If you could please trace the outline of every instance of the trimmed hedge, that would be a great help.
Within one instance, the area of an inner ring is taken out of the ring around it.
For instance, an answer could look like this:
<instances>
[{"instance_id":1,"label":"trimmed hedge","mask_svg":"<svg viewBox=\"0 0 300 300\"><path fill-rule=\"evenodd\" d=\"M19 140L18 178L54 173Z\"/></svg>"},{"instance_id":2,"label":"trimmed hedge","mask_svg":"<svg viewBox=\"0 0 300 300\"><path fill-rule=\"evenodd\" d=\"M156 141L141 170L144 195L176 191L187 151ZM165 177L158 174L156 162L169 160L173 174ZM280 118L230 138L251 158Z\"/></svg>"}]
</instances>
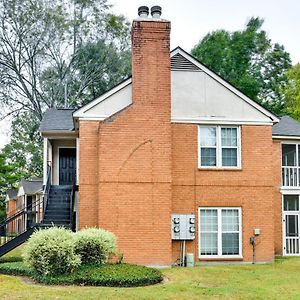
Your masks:
<instances>
[{"instance_id":1,"label":"trimmed hedge","mask_svg":"<svg viewBox=\"0 0 300 300\"><path fill-rule=\"evenodd\" d=\"M83 266L75 272L65 275L41 277L37 278L38 281L44 283L53 285L74 284L78 285L99 286L122 287L130 287L150 285L161 282L163 278L161 273L159 270L142 266L126 264L107 264L100 266Z\"/></svg>"},{"instance_id":2,"label":"trimmed hedge","mask_svg":"<svg viewBox=\"0 0 300 300\"><path fill-rule=\"evenodd\" d=\"M0 257L0 264L3 263L14 262L18 262L23 261L22 257L13 256L9 257L9 256L7 257L3 256L5 257Z\"/></svg>"},{"instance_id":3,"label":"trimmed hedge","mask_svg":"<svg viewBox=\"0 0 300 300\"><path fill-rule=\"evenodd\" d=\"M68 274L55 276L47 275L49 276L44 276L37 273L31 268L26 266L23 262L16 262L12 263L6 263L0 264L0 273L12 275L20 275L32 277L32 278L41 283L52 285L78 285L99 286L122 287L132 287L149 285L161 282L163 278L160 270L137 265L123 264L109 264L98 266L87 265L79 268L78 270Z\"/></svg>"},{"instance_id":4,"label":"trimmed hedge","mask_svg":"<svg viewBox=\"0 0 300 300\"><path fill-rule=\"evenodd\" d=\"M0 266L0 273L3 274L19 276L27 276L32 277L35 275L35 271L31 268L30 267L25 265L22 261L18 261L20 262L11 262L1 263Z\"/></svg>"}]
</instances>

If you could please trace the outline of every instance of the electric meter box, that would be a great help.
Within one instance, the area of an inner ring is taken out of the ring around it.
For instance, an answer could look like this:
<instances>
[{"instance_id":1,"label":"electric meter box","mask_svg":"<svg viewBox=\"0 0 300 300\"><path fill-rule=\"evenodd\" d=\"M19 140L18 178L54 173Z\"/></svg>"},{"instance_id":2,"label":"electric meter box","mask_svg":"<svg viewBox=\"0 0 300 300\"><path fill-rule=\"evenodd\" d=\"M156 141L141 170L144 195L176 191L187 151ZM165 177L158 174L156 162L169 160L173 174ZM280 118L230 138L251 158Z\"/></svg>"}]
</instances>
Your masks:
<instances>
[{"instance_id":1,"label":"electric meter box","mask_svg":"<svg viewBox=\"0 0 300 300\"><path fill-rule=\"evenodd\" d=\"M172 214L171 226L172 240L194 240L195 238L196 231L195 222L195 215L193 214Z\"/></svg>"}]
</instances>

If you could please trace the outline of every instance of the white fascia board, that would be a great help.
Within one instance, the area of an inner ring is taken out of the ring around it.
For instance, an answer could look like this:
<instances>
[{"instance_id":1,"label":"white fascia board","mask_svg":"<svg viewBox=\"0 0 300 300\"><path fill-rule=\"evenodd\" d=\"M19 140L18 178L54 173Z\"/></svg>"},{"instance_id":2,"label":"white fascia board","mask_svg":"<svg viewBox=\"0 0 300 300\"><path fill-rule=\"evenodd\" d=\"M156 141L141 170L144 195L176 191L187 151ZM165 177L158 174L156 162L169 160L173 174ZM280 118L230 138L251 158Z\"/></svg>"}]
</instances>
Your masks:
<instances>
[{"instance_id":1,"label":"white fascia board","mask_svg":"<svg viewBox=\"0 0 300 300\"><path fill-rule=\"evenodd\" d=\"M180 54L192 63L198 67L212 78L214 79L228 89L239 97L246 102L271 119L273 123L275 123L279 122L279 119L274 115L257 103L245 95L234 87L219 76L210 70L184 51L178 47L171 52L171 57L172 57L177 54Z\"/></svg>"},{"instance_id":2,"label":"white fascia board","mask_svg":"<svg viewBox=\"0 0 300 300\"><path fill-rule=\"evenodd\" d=\"M300 140L300 136L279 136L273 135L272 137L273 139L288 140Z\"/></svg>"},{"instance_id":3,"label":"white fascia board","mask_svg":"<svg viewBox=\"0 0 300 300\"><path fill-rule=\"evenodd\" d=\"M273 126L273 123L270 119L270 122L259 122L251 120L239 121L241 120L228 120L205 118L180 118L176 118L176 117L171 119L172 124L173 123L184 123L199 124L203 124L222 125L264 125Z\"/></svg>"},{"instance_id":4,"label":"white fascia board","mask_svg":"<svg viewBox=\"0 0 300 300\"><path fill-rule=\"evenodd\" d=\"M99 103L103 101L114 94L128 85L132 83L132 79L131 77L129 78L120 84L110 90L101 96L95 99L86 105L82 107L73 113L73 117L76 118L84 118L84 113L95 106ZM102 116L101 117L97 116L98 120L101 120ZM107 116L103 117L102 121L103 120L107 117Z\"/></svg>"}]
</instances>

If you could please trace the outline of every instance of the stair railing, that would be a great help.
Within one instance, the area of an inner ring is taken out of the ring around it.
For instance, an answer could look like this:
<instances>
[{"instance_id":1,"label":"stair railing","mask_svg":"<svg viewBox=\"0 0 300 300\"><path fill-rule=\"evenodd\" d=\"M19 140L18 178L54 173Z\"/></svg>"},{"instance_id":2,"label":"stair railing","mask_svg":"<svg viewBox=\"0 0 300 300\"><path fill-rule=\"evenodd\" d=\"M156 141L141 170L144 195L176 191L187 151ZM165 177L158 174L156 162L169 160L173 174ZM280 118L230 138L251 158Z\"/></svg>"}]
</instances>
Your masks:
<instances>
[{"instance_id":1,"label":"stair railing","mask_svg":"<svg viewBox=\"0 0 300 300\"><path fill-rule=\"evenodd\" d=\"M41 222L41 206L43 202L42 196L39 199L32 202L29 210L29 206L25 205L25 204L12 214L9 215L0 225L0 246L5 244L14 238L22 234L28 230L35 226Z\"/></svg>"},{"instance_id":2,"label":"stair railing","mask_svg":"<svg viewBox=\"0 0 300 300\"><path fill-rule=\"evenodd\" d=\"M48 162L47 165L47 179L46 183L44 187L43 194L43 219L44 219L47 206L49 195L51 184L51 162Z\"/></svg>"},{"instance_id":3,"label":"stair railing","mask_svg":"<svg viewBox=\"0 0 300 300\"><path fill-rule=\"evenodd\" d=\"M74 214L75 194L76 196L76 180L77 179L73 179L72 183L72 187L70 197L70 220L71 230L75 231ZM76 176L74 177L76 178Z\"/></svg>"}]
</instances>

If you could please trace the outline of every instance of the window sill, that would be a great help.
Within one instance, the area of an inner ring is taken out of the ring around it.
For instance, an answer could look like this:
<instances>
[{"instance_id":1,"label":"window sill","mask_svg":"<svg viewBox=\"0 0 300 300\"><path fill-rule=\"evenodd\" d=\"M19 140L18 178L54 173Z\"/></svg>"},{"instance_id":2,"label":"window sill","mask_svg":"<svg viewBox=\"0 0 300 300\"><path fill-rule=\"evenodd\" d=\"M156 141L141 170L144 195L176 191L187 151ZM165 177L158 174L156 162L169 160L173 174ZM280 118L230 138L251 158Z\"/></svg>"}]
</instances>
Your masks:
<instances>
[{"instance_id":1,"label":"window sill","mask_svg":"<svg viewBox=\"0 0 300 300\"><path fill-rule=\"evenodd\" d=\"M201 255L197 258L202 261L241 261L243 260L243 256L239 255L240 256L216 256L201 256Z\"/></svg>"},{"instance_id":2,"label":"window sill","mask_svg":"<svg viewBox=\"0 0 300 300\"><path fill-rule=\"evenodd\" d=\"M231 168L227 167L198 167L198 171L204 170L207 171L242 171L242 168L240 167L235 167Z\"/></svg>"}]
</instances>

